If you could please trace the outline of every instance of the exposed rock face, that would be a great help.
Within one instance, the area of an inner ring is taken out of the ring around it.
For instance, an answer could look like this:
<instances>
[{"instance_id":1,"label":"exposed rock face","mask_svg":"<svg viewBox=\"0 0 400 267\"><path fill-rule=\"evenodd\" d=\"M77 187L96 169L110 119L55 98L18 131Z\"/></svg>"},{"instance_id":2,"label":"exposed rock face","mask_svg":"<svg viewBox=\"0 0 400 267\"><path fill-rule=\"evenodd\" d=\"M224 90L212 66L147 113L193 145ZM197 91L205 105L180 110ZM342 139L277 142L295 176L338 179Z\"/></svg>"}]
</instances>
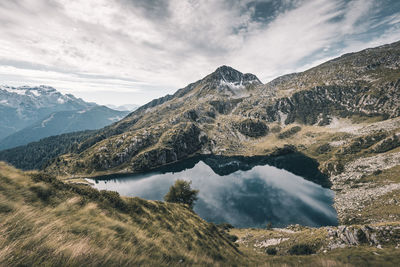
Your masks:
<instances>
[{"instance_id":1,"label":"exposed rock face","mask_svg":"<svg viewBox=\"0 0 400 267\"><path fill-rule=\"evenodd\" d=\"M332 250L333 249L346 247L350 246L367 245L380 247L388 241L393 242L400 241L399 237L400 231L400 227L396 226L374 226L364 225L360 227L348 226L341 225L337 228L328 228L328 237L331 241L328 245L328 249Z\"/></svg>"},{"instance_id":2,"label":"exposed rock face","mask_svg":"<svg viewBox=\"0 0 400 267\"><path fill-rule=\"evenodd\" d=\"M399 94L400 88L400 79L392 87L388 86L387 90L376 92L376 88L370 87L363 87L356 85L351 87L337 86L319 86L307 90L296 92L291 96L278 99L272 103L266 103L262 109L252 110L248 111L246 107L239 106L235 113L263 119L269 122L280 121L286 124L297 122L305 124L317 124L323 126L329 124L333 116L345 117L354 114L361 114L368 115L381 114L387 117L396 117L400 115L400 98ZM388 96L393 94L393 98Z\"/></svg>"},{"instance_id":3,"label":"exposed rock face","mask_svg":"<svg viewBox=\"0 0 400 267\"><path fill-rule=\"evenodd\" d=\"M195 124L186 124L172 129L165 134L163 136L160 141L163 145L162 147L157 147L155 148L140 154L132 160L132 168L138 171L142 171L177 161L189 156L201 149L202 145L206 143L208 139L204 136L201 136L201 131Z\"/></svg>"}]
</instances>

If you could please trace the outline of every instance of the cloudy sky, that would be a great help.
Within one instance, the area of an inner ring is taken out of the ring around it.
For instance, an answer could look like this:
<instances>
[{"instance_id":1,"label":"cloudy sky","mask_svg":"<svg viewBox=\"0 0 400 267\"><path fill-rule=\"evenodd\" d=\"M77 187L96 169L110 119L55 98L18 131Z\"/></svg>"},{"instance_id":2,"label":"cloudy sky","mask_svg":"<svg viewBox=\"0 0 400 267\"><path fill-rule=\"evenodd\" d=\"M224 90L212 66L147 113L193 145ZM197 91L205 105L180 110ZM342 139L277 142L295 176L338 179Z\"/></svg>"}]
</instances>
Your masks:
<instances>
[{"instance_id":1,"label":"cloudy sky","mask_svg":"<svg viewBox=\"0 0 400 267\"><path fill-rule=\"evenodd\" d=\"M339 55L400 40L400 0L261 0L257 1L243 0L0 0L0 84L13 85L50 85L65 93L71 93L84 99L102 104L143 104L154 98L162 96L201 78L223 64L231 66L241 71L255 73L264 83L280 75L303 70Z\"/></svg>"}]
</instances>

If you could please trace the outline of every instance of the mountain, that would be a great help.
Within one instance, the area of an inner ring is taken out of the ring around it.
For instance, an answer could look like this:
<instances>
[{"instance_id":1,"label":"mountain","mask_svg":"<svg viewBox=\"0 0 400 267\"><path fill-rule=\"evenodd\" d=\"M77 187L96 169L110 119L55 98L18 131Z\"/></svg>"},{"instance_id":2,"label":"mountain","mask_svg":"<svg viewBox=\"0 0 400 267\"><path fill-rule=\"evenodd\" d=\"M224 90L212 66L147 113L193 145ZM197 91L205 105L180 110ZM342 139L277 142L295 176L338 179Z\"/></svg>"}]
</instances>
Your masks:
<instances>
[{"instance_id":1,"label":"mountain","mask_svg":"<svg viewBox=\"0 0 400 267\"><path fill-rule=\"evenodd\" d=\"M263 85L255 75L242 73L227 66L223 66L204 78L179 90L175 94L156 99L141 107L122 120L100 131L96 135L81 143L77 151L58 158L49 168L60 174L73 173L86 175L92 173L133 172L142 171L183 159L195 154L210 154L233 155L266 154L276 146L280 146L291 141L284 138L277 138L276 129L281 128L285 131L296 125L327 126L326 130L331 129L336 122L357 117L383 119L394 118L400 115L399 79L400 43L393 44L346 55L323 64L305 72L285 76ZM297 133L293 130L285 135L290 136Z\"/></svg>"},{"instance_id":2,"label":"mountain","mask_svg":"<svg viewBox=\"0 0 400 267\"><path fill-rule=\"evenodd\" d=\"M399 174L400 161L400 42L341 56L304 72L285 75L263 85L255 75L242 73L228 66L223 66L207 76L169 95L154 100L142 106L119 121L98 130L73 133L50 137L13 149L0 151L0 159L24 169L40 168L59 177L83 177L121 173L143 172L198 155L254 156L286 157L294 153L315 162L327 181L314 181L335 190L334 206L338 214L339 222L345 224L367 224L400 220L400 212L396 207L400 190Z\"/></svg>"},{"instance_id":3,"label":"mountain","mask_svg":"<svg viewBox=\"0 0 400 267\"><path fill-rule=\"evenodd\" d=\"M307 127L317 127L318 131L339 132L338 125L355 121L380 120L395 118L400 115L399 81L400 67L400 41L392 44L344 55L301 73L285 75L263 85L254 74L244 74L228 66L223 66L204 78L179 90L174 94L156 99L139 108L120 121L93 133L67 154L56 159L49 168L59 174L72 173L86 175L90 173L134 172L147 170L162 165L180 160L195 154L248 155L259 155L271 153L276 147L281 147L285 144L294 144L301 148L308 148L316 137L308 137L301 140L287 138L306 134ZM6 161L8 156L2 156Z\"/></svg>"},{"instance_id":4,"label":"mountain","mask_svg":"<svg viewBox=\"0 0 400 267\"><path fill-rule=\"evenodd\" d=\"M131 112L135 110L139 107L139 105L133 104L127 104L118 106L110 104L106 106L114 110L123 111L129 111Z\"/></svg>"},{"instance_id":5,"label":"mountain","mask_svg":"<svg viewBox=\"0 0 400 267\"><path fill-rule=\"evenodd\" d=\"M129 112L117 111L104 106L94 106L84 110L72 111L61 111L52 113L48 116L23 129L0 140L0 150L16 147L22 145L39 140L45 137L84 130L90 130L99 129L123 118Z\"/></svg>"},{"instance_id":6,"label":"mountain","mask_svg":"<svg viewBox=\"0 0 400 267\"><path fill-rule=\"evenodd\" d=\"M69 94L63 95L54 88L46 86L32 87L24 86L20 87L0 86L0 139L1 139L26 127L47 116L52 113L59 111L63 111L84 110L97 105L93 103L88 103Z\"/></svg>"},{"instance_id":7,"label":"mountain","mask_svg":"<svg viewBox=\"0 0 400 267\"><path fill-rule=\"evenodd\" d=\"M16 87L2 86L0 89L0 118L1 122L0 131L0 150L14 147L38 140L45 137L69 132L93 129L98 129L121 119L130 112L113 110L103 106L99 106L94 103L89 103L77 98L70 94L64 95L53 88L45 86L33 87Z\"/></svg>"}]
</instances>

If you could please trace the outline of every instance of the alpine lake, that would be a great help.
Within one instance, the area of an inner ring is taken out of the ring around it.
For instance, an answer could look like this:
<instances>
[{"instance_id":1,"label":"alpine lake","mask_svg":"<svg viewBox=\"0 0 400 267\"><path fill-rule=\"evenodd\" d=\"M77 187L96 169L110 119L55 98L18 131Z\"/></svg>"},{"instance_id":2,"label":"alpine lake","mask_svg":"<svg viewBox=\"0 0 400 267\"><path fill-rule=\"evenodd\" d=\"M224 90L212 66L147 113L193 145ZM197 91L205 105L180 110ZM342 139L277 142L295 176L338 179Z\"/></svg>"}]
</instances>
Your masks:
<instances>
[{"instance_id":1,"label":"alpine lake","mask_svg":"<svg viewBox=\"0 0 400 267\"><path fill-rule=\"evenodd\" d=\"M264 156L246 157L199 156L143 173L105 176L87 180L92 183L95 188L102 190L116 191L123 196L139 197L150 200L163 200L164 196L177 179L192 181L191 188L199 190L198 199L193 210L201 217L207 221L217 223L229 223L236 227L245 228L253 227L257 228L264 227L269 223L274 227L283 227L293 224L316 227L320 226L337 225L337 215L333 205L334 192L329 189L330 184L328 178L318 171L318 163L300 153L294 153L286 155L271 157Z\"/></svg>"}]
</instances>

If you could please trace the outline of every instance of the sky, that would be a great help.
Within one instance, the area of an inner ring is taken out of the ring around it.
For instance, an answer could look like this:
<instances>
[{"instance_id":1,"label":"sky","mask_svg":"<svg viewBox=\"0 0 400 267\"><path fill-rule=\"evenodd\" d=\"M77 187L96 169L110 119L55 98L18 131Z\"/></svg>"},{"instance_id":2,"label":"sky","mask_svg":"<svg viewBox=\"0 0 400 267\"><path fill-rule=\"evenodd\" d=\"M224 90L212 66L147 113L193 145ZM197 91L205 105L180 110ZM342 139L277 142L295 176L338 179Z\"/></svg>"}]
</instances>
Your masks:
<instances>
[{"instance_id":1,"label":"sky","mask_svg":"<svg viewBox=\"0 0 400 267\"><path fill-rule=\"evenodd\" d=\"M105 104L143 104L155 98L174 93L178 89L200 79L222 65L228 65L242 72L255 74L264 83L284 74L302 71L343 54L400 40L400 1L394 0L223 0L0 0L0 84L13 86L28 85L50 85L64 93L70 93L85 100Z\"/></svg>"}]
</instances>

